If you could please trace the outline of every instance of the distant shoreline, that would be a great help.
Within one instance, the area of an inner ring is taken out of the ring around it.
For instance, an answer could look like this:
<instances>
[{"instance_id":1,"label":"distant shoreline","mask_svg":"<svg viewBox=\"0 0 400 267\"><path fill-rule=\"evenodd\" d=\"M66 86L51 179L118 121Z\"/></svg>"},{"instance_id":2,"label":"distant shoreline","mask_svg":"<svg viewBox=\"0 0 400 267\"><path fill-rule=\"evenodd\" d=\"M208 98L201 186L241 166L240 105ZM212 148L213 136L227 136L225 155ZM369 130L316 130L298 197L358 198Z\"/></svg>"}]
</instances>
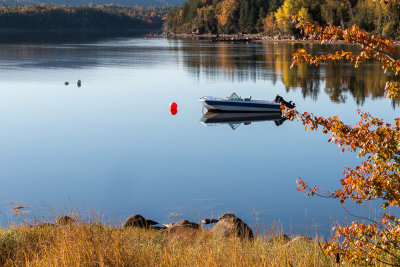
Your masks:
<instances>
[{"instance_id":1,"label":"distant shoreline","mask_svg":"<svg viewBox=\"0 0 400 267\"><path fill-rule=\"evenodd\" d=\"M59 34L66 33L98 33L102 34L113 33L136 33L145 35L146 34L151 34L152 30L150 29L74 29L60 28L58 29L0 29L0 34L8 34L29 33L40 33L38 34L47 33L61 33Z\"/></svg>"}]
</instances>

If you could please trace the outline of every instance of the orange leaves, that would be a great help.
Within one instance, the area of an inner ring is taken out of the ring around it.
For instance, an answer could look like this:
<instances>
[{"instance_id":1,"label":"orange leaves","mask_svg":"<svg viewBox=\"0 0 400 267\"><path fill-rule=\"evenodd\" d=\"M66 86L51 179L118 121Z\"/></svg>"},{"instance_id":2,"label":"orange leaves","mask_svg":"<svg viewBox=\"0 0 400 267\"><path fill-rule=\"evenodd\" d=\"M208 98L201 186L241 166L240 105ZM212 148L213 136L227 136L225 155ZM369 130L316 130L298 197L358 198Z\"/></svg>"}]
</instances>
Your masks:
<instances>
[{"instance_id":1,"label":"orange leaves","mask_svg":"<svg viewBox=\"0 0 400 267\"><path fill-rule=\"evenodd\" d=\"M357 152L359 158L368 157L361 165L352 168L348 168L343 172L342 189L330 194L331 197L338 198L343 202L348 198L360 204L364 201L368 201L376 198L380 198L391 206L392 205L400 206L400 189L398 185L400 184L399 142L400 138L400 120L397 120L393 126L384 122L380 119L374 118L370 114L359 111L360 120L354 127L345 124L339 120L337 116L327 118L315 116L305 112L301 114L295 110L286 110L285 108L284 113L288 118L292 120L296 119L304 124L306 130L316 130L322 126L322 133L330 133L332 137L328 141L338 143L343 153L347 149L348 151ZM300 178L297 183L303 191L308 188ZM306 190L306 195L314 195L315 189L310 189Z\"/></svg>"},{"instance_id":2,"label":"orange leaves","mask_svg":"<svg viewBox=\"0 0 400 267\"><path fill-rule=\"evenodd\" d=\"M333 54L330 54L318 56L312 56L302 49L298 49L297 51L292 51L293 60L291 68L292 67L300 63L304 62L318 66L321 63L330 61L334 64L340 60L346 60L352 62L357 67L364 62L371 59L377 59L381 61L382 66L385 70L391 70L397 74L400 70L400 64L399 60L395 60L396 46L390 39L385 39L379 36L370 35L366 32L360 30L358 26L354 25L351 29L343 29L337 26L319 27L307 21L297 19L299 20L297 26L303 34L308 35L311 40L320 40L323 42L331 42L339 40L342 40L349 44L357 44L361 46L362 50L359 55L354 55L353 53L345 51L339 51Z\"/></svg>"},{"instance_id":3,"label":"orange leaves","mask_svg":"<svg viewBox=\"0 0 400 267\"><path fill-rule=\"evenodd\" d=\"M360 119L358 123L353 126L346 125L339 120L337 116L326 118L307 113L300 113L295 109L288 110L284 109L283 113L292 121L296 119L304 125L306 130L316 130L321 127L323 133L332 135L328 142L335 142L341 149L342 153L346 150L357 153L358 158L365 158L363 162L354 168L346 168L343 172L343 177L340 181L341 188L331 193L325 192L321 193L318 187L309 187L300 177L297 181L297 189L303 191L306 196L315 195L332 198L336 198L343 204L348 198L358 204L379 198L382 202L382 209L393 206L400 207L400 118L396 118L392 125L359 110ZM367 224L355 221L350 225L336 226L335 241L326 243L323 248L327 253L339 253L350 262L362 261L367 264L371 264L377 261L381 263L398 266L400 259L400 220L394 216L385 214L380 223L374 222ZM319 40L328 42L343 40L349 44L357 44L362 48L358 56L348 51L338 51L329 54L314 56L302 49L292 50L293 59L291 68L301 63L306 63L317 66L322 63L345 61L353 63L355 67L368 60L374 59L379 61L384 71L393 71L396 76L400 73L400 60L396 58L396 47L392 41L362 31L355 25L350 29L343 29L339 27L319 27L306 21L298 20L298 27L303 34L309 35L311 40ZM400 82L396 81L386 82L385 90L387 98L395 98L400 97Z\"/></svg>"},{"instance_id":4,"label":"orange leaves","mask_svg":"<svg viewBox=\"0 0 400 267\"><path fill-rule=\"evenodd\" d=\"M338 242L328 242L324 244L323 248L326 253L339 253L350 262L362 261L366 263L372 263L376 260L382 263L397 266L399 265L390 263L398 261L400 243L398 238L400 234L400 227L396 218L385 213L384 216L380 223L374 222L367 224L363 222L354 221L350 225L340 226L336 226L336 231L335 238L345 237Z\"/></svg>"},{"instance_id":5,"label":"orange leaves","mask_svg":"<svg viewBox=\"0 0 400 267\"><path fill-rule=\"evenodd\" d=\"M318 186L310 187L299 177L297 181L297 190L303 192L307 196L317 195L323 197L336 198L343 204L348 198L358 204L375 199L382 199L382 208L384 209L390 206L400 206L400 118L396 119L392 125L359 110L360 120L355 126L344 125L337 116L325 118L316 116L306 112L300 113L296 110L283 110L290 120L296 119L305 125L306 129L315 130L322 126L322 132L331 134L330 142L334 142L342 147L342 152L346 148L350 151L357 152L360 158L366 157L365 161L353 168L346 168L343 172L343 177L340 181L342 188L330 193L321 191ZM371 263L377 260L384 263L392 263L391 259L400 259L400 222L397 217L385 214L380 223L367 224L355 221L351 225L337 226L335 236L338 242L327 242L322 248L328 253L339 253L350 262L358 262Z\"/></svg>"},{"instance_id":6,"label":"orange leaves","mask_svg":"<svg viewBox=\"0 0 400 267\"><path fill-rule=\"evenodd\" d=\"M324 55L316 56L311 56L310 54L306 53L304 49L299 49L297 50L292 50L292 54L293 58L291 68L299 64L300 63L307 63L311 65L315 65L317 66L321 63L330 62L334 63L338 62L342 60L345 60L359 64L360 63L362 62L367 58L365 57L354 56L352 52L338 51L337 52Z\"/></svg>"},{"instance_id":7,"label":"orange leaves","mask_svg":"<svg viewBox=\"0 0 400 267\"><path fill-rule=\"evenodd\" d=\"M391 81L393 82L387 82L385 86L385 90L386 94L385 97L388 98L399 98L400 96L400 82L395 82Z\"/></svg>"}]
</instances>

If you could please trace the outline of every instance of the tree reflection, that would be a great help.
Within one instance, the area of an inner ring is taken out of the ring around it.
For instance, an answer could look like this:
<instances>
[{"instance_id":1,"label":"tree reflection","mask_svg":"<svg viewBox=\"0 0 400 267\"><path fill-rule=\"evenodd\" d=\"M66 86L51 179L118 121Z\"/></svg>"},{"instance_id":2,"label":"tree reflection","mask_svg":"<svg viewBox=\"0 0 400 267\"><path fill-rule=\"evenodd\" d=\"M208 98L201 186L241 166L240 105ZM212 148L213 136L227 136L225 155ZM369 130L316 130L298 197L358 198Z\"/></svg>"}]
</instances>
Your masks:
<instances>
[{"instance_id":1,"label":"tree reflection","mask_svg":"<svg viewBox=\"0 0 400 267\"><path fill-rule=\"evenodd\" d=\"M183 61L187 71L197 77L205 76L209 80L224 77L232 81L244 81L269 80L275 83L280 80L288 92L300 90L304 98L318 99L321 89L327 94L332 102L344 104L349 96L353 97L358 105L364 105L366 98L376 99L384 97L384 86L390 74L382 75L378 64L372 62L361 65L357 70L352 65L343 63L338 67L330 64L317 68L304 64L292 69L290 67L292 58L290 50L303 47L315 54L327 53L338 49L338 45L329 45L302 43L288 43L276 42L250 43L246 44L199 42L177 48L183 52ZM345 49L355 51L357 47L345 47ZM392 105L397 106L400 101L394 101Z\"/></svg>"}]
</instances>

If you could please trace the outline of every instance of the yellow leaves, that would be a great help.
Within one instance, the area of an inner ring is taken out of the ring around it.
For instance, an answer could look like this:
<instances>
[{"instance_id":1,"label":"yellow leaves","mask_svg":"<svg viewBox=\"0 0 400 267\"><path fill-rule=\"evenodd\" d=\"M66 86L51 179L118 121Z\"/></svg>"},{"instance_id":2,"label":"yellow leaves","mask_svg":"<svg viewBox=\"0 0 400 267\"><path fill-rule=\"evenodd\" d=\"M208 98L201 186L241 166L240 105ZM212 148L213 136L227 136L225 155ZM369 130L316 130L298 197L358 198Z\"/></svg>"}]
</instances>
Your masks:
<instances>
[{"instance_id":1,"label":"yellow leaves","mask_svg":"<svg viewBox=\"0 0 400 267\"><path fill-rule=\"evenodd\" d=\"M284 4L279 8L275 14L276 25L278 29L286 33L289 29L292 24L290 20L290 18L294 15L293 10L294 5L293 0L285 0Z\"/></svg>"},{"instance_id":2,"label":"yellow leaves","mask_svg":"<svg viewBox=\"0 0 400 267\"><path fill-rule=\"evenodd\" d=\"M216 17L219 25L220 25L224 27L229 24L234 18L234 14L238 7L238 3L237 0L224 0L217 5L217 12Z\"/></svg>"},{"instance_id":3,"label":"yellow leaves","mask_svg":"<svg viewBox=\"0 0 400 267\"><path fill-rule=\"evenodd\" d=\"M282 6L274 13L275 17L276 26L278 30L284 33L289 33L295 26L296 21L310 21L311 17L309 13L307 8L298 5L295 0L285 0ZM304 32L307 33L310 29L303 28Z\"/></svg>"},{"instance_id":4,"label":"yellow leaves","mask_svg":"<svg viewBox=\"0 0 400 267\"><path fill-rule=\"evenodd\" d=\"M303 7L302 6L298 13L298 17L300 20L304 20L309 21L311 20L311 17L309 13L307 8Z\"/></svg>"}]
</instances>

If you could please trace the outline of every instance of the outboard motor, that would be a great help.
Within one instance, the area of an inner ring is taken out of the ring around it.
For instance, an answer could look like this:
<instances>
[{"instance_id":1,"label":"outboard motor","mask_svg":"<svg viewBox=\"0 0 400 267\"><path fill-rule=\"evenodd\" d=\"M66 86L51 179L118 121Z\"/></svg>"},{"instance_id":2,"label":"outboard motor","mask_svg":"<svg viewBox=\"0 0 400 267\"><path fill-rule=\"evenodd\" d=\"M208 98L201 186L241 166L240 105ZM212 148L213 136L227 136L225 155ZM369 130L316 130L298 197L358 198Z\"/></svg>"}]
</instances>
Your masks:
<instances>
[{"instance_id":1,"label":"outboard motor","mask_svg":"<svg viewBox=\"0 0 400 267\"><path fill-rule=\"evenodd\" d=\"M274 121L276 126L279 126L283 124L287 119L288 118L284 117L279 120Z\"/></svg>"},{"instance_id":2,"label":"outboard motor","mask_svg":"<svg viewBox=\"0 0 400 267\"><path fill-rule=\"evenodd\" d=\"M278 103L280 103L284 105L288 108L293 109L291 108L295 108L296 104L291 101L288 102L283 99L283 97L282 97L278 95L277 95L274 101Z\"/></svg>"}]
</instances>

